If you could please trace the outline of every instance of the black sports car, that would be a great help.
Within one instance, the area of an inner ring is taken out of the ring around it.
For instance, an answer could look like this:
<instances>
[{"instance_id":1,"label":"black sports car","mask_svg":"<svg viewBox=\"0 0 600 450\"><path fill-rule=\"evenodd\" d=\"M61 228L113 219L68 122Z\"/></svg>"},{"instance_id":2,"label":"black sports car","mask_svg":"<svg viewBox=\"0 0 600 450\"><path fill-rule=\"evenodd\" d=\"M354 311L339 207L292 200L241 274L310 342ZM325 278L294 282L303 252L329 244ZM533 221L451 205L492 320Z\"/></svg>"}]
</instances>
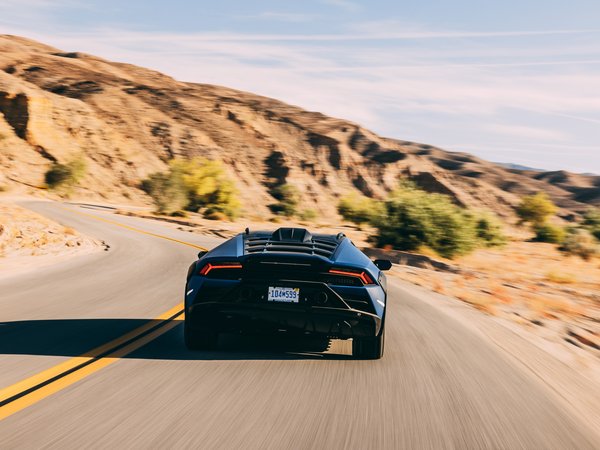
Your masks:
<instances>
[{"instance_id":1,"label":"black sports car","mask_svg":"<svg viewBox=\"0 0 600 450\"><path fill-rule=\"evenodd\" d=\"M281 332L326 339L352 339L353 356L366 359L377 359L383 356L386 307L386 278L383 272L392 266L389 260L372 261L364 254L342 233L337 235L313 234L303 228L281 228L274 231L244 231L208 252L201 252L188 271L185 292L185 318L184 333L186 346L191 349L212 349L216 347L219 332L274 333Z\"/></svg>"}]
</instances>

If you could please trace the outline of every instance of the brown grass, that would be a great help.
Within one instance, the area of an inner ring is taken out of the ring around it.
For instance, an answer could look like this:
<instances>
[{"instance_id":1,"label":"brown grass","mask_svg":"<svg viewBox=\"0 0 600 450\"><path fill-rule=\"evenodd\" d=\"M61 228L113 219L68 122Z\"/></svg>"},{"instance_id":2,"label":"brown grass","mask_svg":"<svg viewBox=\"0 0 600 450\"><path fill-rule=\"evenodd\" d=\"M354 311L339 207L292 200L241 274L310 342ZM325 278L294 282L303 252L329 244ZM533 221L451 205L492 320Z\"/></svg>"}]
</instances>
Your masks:
<instances>
[{"instance_id":1,"label":"brown grass","mask_svg":"<svg viewBox=\"0 0 600 450\"><path fill-rule=\"evenodd\" d=\"M573 275L569 273L561 273L554 271L550 271L545 274L545 279L550 282L561 284L573 284L577 282L577 278Z\"/></svg>"},{"instance_id":2,"label":"brown grass","mask_svg":"<svg viewBox=\"0 0 600 450\"><path fill-rule=\"evenodd\" d=\"M24 254L22 255L43 254L51 247L55 249L63 248L66 243L73 241L74 243L81 242L81 238L73 228L62 226L30 211L12 204L0 203L0 221L1 225L0 238L0 254L6 256Z\"/></svg>"},{"instance_id":3,"label":"brown grass","mask_svg":"<svg viewBox=\"0 0 600 450\"><path fill-rule=\"evenodd\" d=\"M492 286L490 290L491 296L499 302L505 304L512 304L514 300L511 296L507 288L503 286L499 283L495 282Z\"/></svg>"},{"instance_id":4,"label":"brown grass","mask_svg":"<svg viewBox=\"0 0 600 450\"><path fill-rule=\"evenodd\" d=\"M445 294L446 292L445 285L440 279L436 278L433 281L432 290L437 293L441 294Z\"/></svg>"},{"instance_id":5,"label":"brown grass","mask_svg":"<svg viewBox=\"0 0 600 450\"><path fill-rule=\"evenodd\" d=\"M407 281L419 284L435 292L457 298L488 314L498 316L526 326L539 325L529 329L535 332L552 333L562 342L564 330L573 327L583 327L592 334L600 335L599 317L600 307L600 258L586 262L580 258L569 257L558 251L554 245L511 240L503 249L481 249L454 262L462 271L454 274L424 269L413 269L395 272ZM559 322L553 327L544 326L546 321Z\"/></svg>"}]
</instances>

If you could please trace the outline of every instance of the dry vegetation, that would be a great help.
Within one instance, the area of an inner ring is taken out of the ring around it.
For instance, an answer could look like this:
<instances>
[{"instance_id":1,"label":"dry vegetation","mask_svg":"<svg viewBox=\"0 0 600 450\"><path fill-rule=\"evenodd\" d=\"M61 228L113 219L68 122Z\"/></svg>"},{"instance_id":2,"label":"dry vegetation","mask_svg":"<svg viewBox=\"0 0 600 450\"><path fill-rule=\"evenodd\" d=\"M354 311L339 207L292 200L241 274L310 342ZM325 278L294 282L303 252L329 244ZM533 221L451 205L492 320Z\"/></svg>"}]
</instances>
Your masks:
<instances>
[{"instance_id":1,"label":"dry vegetation","mask_svg":"<svg viewBox=\"0 0 600 450\"><path fill-rule=\"evenodd\" d=\"M567 345L575 345L600 356L600 257L588 261L559 252L554 245L542 243L515 241L500 249L481 249L450 263L461 269L457 273L410 267L401 267L393 271L395 275L405 280L425 287L437 293L457 298L486 313L518 323L549 339L560 340Z\"/></svg>"}]
</instances>

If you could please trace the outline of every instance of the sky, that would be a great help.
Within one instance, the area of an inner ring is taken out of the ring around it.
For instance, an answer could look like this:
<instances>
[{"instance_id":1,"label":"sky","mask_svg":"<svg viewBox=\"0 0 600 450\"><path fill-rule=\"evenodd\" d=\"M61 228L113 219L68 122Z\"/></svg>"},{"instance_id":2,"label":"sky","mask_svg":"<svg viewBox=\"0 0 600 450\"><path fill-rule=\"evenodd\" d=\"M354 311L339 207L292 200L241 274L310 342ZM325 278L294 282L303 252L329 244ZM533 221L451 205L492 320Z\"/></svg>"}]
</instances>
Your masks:
<instances>
[{"instance_id":1,"label":"sky","mask_svg":"<svg viewBox=\"0 0 600 450\"><path fill-rule=\"evenodd\" d=\"M184 1L48 0L0 0L0 32L25 36L68 51L82 51L116 61L127 62L155 69L184 81L217 84L269 96L309 109L356 122L384 136L430 144L452 151L465 151L495 162L510 162L540 169L600 173L600 2L596 0L492 0L359 1L355 0Z\"/></svg>"}]
</instances>

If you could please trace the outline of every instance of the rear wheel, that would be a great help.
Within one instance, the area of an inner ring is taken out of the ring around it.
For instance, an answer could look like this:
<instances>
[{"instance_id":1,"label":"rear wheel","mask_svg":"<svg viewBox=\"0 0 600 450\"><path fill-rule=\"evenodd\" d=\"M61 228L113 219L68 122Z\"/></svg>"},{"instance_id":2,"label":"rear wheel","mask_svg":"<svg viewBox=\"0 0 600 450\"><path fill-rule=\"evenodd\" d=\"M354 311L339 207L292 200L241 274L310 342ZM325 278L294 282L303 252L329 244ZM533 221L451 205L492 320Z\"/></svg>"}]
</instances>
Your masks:
<instances>
[{"instance_id":1,"label":"rear wheel","mask_svg":"<svg viewBox=\"0 0 600 450\"><path fill-rule=\"evenodd\" d=\"M352 353L355 358L364 359L379 359L384 355L385 333L385 328L383 325L378 336L371 338L353 338L352 347Z\"/></svg>"},{"instance_id":2,"label":"rear wheel","mask_svg":"<svg viewBox=\"0 0 600 450\"><path fill-rule=\"evenodd\" d=\"M190 350L212 350L216 349L218 340L218 333L210 330L192 330L189 325L187 319L184 322L184 340L186 347Z\"/></svg>"}]
</instances>

